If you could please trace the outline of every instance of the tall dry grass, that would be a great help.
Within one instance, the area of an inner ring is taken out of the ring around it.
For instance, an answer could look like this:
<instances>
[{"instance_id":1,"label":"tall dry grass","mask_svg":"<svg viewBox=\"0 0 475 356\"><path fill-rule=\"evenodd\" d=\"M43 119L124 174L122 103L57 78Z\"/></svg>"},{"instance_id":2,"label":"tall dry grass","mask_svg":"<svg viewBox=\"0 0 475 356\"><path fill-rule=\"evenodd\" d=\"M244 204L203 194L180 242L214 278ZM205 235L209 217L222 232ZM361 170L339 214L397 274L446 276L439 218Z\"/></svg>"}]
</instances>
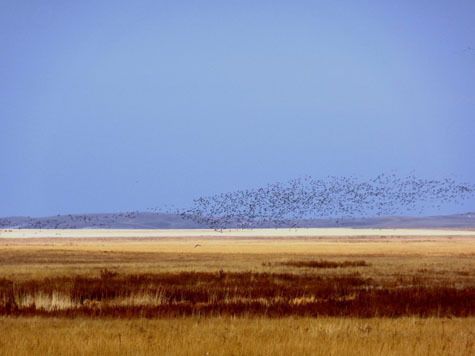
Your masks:
<instances>
[{"instance_id":1,"label":"tall dry grass","mask_svg":"<svg viewBox=\"0 0 475 356\"><path fill-rule=\"evenodd\" d=\"M475 353L475 318L453 319L428 319L410 318L388 319L381 318L365 319L343 318L285 318L281 319L243 318L213 318L201 319L196 317L165 320L134 319L130 320L108 319L94 319L18 318L0 317L0 354L4 356L57 355L69 356L76 355L100 355L104 356L133 355L269 355L301 356L312 355L445 355L469 356Z\"/></svg>"},{"instance_id":2,"label":"tall dry grass","mask_svg":"<svg viewBox=\"0 0 475 356\"><path fill-rule=\"evenodd\" d=\"M210 316L256 316L281 317L293 315L300 316L396 317L414 315L425 317L436 316L454 316L463 317L475 315L475 288L435 283L428 284L427 280L419 278L400 279L397 283L389 282L381 283L369 278L364 278L358 273L329 276L307 273L296 274L286 273L224 272L193 272L146 274L119 274L104 269L99 276L60 277L17 282L0 278L0 314L7 315L81 316L144 317L175 317L195 315Z\"/></svg>"}]
</instances>

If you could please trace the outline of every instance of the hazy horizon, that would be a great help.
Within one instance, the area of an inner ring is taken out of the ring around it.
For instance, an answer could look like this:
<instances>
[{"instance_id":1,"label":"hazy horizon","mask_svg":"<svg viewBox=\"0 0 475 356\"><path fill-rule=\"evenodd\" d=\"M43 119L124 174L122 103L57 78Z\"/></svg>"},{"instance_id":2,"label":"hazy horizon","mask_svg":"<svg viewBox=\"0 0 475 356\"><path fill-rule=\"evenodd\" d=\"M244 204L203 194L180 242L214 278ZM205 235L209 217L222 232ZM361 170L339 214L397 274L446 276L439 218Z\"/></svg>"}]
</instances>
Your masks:
<instances>
[{"instance_id":1,"label":"hazy horizon","mask_svg":"<svg viewBox=\"0 0 475 356\"><path fill-rule=\"evenodd\" d=\"M11 218L30 218L34 219L47 218L53 218L58 216L66 216L71 215L75 216L94 215L114 215L130 213L147 214L168 214L172 215L176 214L172 212L150 211L145 210L143 211L132 211L110 212L100 212L78 213L68 213L52 215L40 215L36 216L32 215L20 215L4 216L0 216L0 219ZM470 214L475 213L475 211L464 211L466 212L461 212L449 214L435 213L437 214L425 214L421 215L417 214L399 215L401 214L395 215L370 216L338 217L328 217L324 218L320 217L313 218L312 220L347 220L374 219L398 217L406 218L420 218L431 217L444 216L457 215ZM300 219L303 220L309 220L307 219Z\"/></svg>"}]
</instances>

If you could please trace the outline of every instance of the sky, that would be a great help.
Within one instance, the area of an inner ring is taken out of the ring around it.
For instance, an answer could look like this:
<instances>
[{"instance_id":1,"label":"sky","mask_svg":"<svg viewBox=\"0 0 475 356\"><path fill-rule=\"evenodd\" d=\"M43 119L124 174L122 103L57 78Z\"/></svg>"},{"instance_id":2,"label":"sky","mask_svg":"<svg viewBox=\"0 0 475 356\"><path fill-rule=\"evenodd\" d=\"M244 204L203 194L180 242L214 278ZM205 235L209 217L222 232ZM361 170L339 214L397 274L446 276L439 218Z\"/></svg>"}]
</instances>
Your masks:
<instances>
[{"instance_id":1,"label":"sky","mask_svg":"<svg viewBox=\"0 0 475 356\"><path fill-rule=\"evenodd\" d=\"M59 214L132 211L168 205L183 206L201 196L242 189L250 189L307 175L320 178L330 175L372 177L386 171L437 179L447 177L475 184L475 1L264 1L144 1L0 0L0 216L42 216ZM475 211L475 198L462 205L446 207L443 213Z\"/></svg>"}]
</instances>

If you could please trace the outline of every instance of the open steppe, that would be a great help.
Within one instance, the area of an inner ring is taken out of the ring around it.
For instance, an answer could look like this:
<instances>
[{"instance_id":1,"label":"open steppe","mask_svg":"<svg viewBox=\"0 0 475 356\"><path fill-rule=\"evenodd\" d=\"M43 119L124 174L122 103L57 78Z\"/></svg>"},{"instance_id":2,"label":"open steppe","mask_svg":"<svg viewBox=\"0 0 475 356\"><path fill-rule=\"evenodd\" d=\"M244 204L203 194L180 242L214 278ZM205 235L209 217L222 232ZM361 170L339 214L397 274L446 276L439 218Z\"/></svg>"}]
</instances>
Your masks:
<instances>
[{"instance_id":1,"label":"open steppe","mask_svg":"<svg viewBox=\"0 0 475 356\"><path fill-rule=\"evenodd\" d=\"M73 355L80 354L180 355L245 354L287 355L314 354L440 354L469 355L474 353L475 305L475 231L455 230L272 229L218 231L206 230L0 230L0 355L51 354Z\"/></svg>"}]
</instances>

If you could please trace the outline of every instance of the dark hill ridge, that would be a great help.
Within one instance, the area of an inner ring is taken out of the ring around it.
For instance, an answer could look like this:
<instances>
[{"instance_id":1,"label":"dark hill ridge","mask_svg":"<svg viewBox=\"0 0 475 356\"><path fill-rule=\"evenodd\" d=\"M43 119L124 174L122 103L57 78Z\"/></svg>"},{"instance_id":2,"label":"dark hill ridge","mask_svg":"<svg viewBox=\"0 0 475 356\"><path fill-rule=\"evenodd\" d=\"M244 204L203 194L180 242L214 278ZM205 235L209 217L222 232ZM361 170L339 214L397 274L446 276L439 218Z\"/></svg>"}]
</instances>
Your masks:
<instances>
[{"instance_id":1,"label":"dark hill ridge","mask_svg":"<svg viewBox=\"0 0 475 356\"><path fill-rule=\"evenodd\" d=\"M184 219L177 214L140 212L123 212L125 213L60 215L55 216L35 218L27 217L10 217L0 218L0 228L45 229L84 229L88 228L107 229L184 229L209 228L209 226L195 222L190 219ZM439 216L417 217L392 216L384 217L365 218L311 219L291 221L287 223L281 222L277 225L267 224L258 227L290 227L294 225L298 227L321 227L380 228L475 228L475 212L467 212L469 213ZM236 227L231 224L229 228Z\"/></svg>"}]
</instances>

